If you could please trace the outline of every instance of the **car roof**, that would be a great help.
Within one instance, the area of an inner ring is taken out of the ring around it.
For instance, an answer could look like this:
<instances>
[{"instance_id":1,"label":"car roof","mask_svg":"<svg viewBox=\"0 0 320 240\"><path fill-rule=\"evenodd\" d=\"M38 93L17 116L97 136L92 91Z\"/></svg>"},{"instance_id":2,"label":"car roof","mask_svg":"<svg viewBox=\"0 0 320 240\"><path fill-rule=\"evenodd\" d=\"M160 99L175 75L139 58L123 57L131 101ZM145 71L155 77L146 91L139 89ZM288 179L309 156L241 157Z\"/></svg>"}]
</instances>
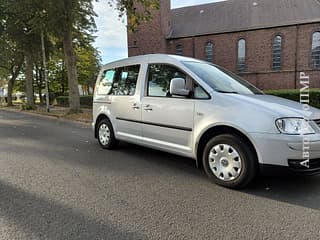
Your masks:
<instances>
[{"instance_id":1,"label":"car roof","mask_svg":"<svg viewBox=\"0 0 320 240\"><path fill-rule=\"evenodd\" d=\"M103 66L103 69L113 68L123 66L138 64L148 63L152 62L157 63L170 63L168 62L174 63L174 62L178 63L184 61L203 62L203 61L194 58L186 57L178 55L162 54L148 54L146 55L142 55L130 57L112 62L107 64Z\"/></svg>"}]
</instances>

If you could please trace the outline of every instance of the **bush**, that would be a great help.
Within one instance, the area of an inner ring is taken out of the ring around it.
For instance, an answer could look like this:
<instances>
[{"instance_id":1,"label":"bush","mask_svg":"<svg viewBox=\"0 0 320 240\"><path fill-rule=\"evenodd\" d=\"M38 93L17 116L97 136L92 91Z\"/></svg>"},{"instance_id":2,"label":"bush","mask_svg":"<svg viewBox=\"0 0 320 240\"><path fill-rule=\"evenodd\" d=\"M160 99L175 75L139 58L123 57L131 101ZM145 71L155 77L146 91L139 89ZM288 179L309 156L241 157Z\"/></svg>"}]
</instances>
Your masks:
<instances>
[{"instance_id":1,"label":"bush","mask_svg":"<svg viewBox=\"0 0 320 240\"><path fill-rule=\"evenodd\" d=\"M93 96L91 95L87 95L89 96L81 96L80 99L80 105L83 106L88 106L92 107L93 103Z\"/></svg>"},{"instance_id":2,"label":"bush","mask_svg":"<svg viewBox=\"0 0 320 240\"><path fill-rule=\"evenodd\" d=\"M24 111L26 110L27 111L31 110L35 110L35 107L33 107L25 103L23 103L22 105L21 103L20 109Z\"/></svg>"},{"instance_id":3,"label":"bush","mask_svg":"<svg viewBox=\"0 0 320 240\"><path fill-rule=\"evenodd\" d=\"M57 98L56 96L57 105L62 106L67 106L69 105L69 101L68 96L58 96Z\"/></svg>"},{"instance_id":4,"label":"bush","mask_svg":"<svg viewBox=\"0 0 320 240\"><path fill-rule=\"evenodd\" d=\"M91 95L87 95L89 96L80 96L80 105L83 106L87 106L91 107L93 103L93 96ZM65 107L69 106L69 97L67 96L60 96L56 98L57 104L60 106L65 106Z\"/></svg>"},{"instance_id":5,"label":"bush","mask_svg":"<svg viewBox=\"0 0 320 240\"><path fill-rule=\"evenodd\" d=\"M273 95L284 98L298 102L300 102L300 90L298 89L287 89L285 90L268 90L264 92L267 94ZM317 108L320 108L320 89L310 89L310 105Z\"/></svg>"},{"instance_id":6,"label":"bush","mask_svg":"<svg viewBox=\"0 0 320 240\"><path fill-rule=\"evenodd\" d=\"M53 104L55 100L58 95L56 93L52 92L50 92L49 95L49 102L51 106ZM45 93L42 97L43 103L46 103L46 95Z\"/></svg>"}]
</instances>

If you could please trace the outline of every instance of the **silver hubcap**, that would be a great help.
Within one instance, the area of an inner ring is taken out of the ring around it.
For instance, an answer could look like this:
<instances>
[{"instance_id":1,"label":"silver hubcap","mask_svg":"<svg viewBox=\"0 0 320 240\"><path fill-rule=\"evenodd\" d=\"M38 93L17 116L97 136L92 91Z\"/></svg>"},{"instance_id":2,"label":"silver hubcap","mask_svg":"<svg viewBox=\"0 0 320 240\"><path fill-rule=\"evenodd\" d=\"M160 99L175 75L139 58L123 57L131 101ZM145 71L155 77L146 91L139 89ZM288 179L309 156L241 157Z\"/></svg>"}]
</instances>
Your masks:
<instances>
[{"instance_id":1,"label":"silver hubcap","mask_svg":"<svg viewBox=\"0 0 320 240\"><path fill-rule=\"evenodd\" d=\"M104 123L100 125L99 132L99 139L101 143L101 144L106 145L109 143L110 139L110 130L107 124Z\"/></svg>"},{"instance_id":2,"label":"silver hubcap","mask_svg":"<svg viewBox=\"0 0 320 240\"><path fill-rule=\"evenodd\" d=\"M231 146L227 144L221 144L214 146L211 150L209 154L209 165L211 170L215 176L224 181L231 181L235 179L240 175L242 167L241 159L239 153Z\"/></svg>"}]
</instances>

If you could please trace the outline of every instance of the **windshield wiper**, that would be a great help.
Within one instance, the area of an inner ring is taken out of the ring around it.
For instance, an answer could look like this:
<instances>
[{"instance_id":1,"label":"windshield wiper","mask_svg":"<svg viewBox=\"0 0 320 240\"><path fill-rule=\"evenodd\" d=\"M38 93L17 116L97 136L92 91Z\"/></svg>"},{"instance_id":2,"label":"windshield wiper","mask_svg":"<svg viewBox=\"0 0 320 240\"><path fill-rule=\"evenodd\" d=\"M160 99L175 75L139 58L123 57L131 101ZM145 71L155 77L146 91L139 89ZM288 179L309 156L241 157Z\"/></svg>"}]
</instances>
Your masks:
<instances>
[{"instance_id":1,"label":"windshield wiper","mask_svg":"<svg viewBox=\"0 0 320 240\"><path fill-rule=\"evenodd\" d=\"M216 89L214 90L220 93L225 93L236 94L240 94L238 92L234 91L230 91L218 90Z\"/></svg>"}]
</instances>

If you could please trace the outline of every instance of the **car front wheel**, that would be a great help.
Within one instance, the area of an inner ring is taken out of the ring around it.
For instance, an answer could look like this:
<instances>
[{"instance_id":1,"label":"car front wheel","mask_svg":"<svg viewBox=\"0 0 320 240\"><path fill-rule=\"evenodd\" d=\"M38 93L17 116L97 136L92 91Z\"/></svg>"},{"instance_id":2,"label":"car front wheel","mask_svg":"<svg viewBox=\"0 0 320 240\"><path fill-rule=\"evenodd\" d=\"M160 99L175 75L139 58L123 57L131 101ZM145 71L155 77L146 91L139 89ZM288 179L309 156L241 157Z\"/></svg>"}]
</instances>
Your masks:
<instances>
[{"instance_id":1,"label":"car front wheel","mask_svg":"<svg viewBox=\"0 0 320 240\"><path fill-rule=\"evenodd\" d=\"M230 188L240 189L246 186L255 178L257 171L257 160L253 149L247 141L238 136L230 134L223 134L215 137L208 141L203 152L203 163L204 169L209 178L219 185Z\"/></svg>"}]
</instances>

